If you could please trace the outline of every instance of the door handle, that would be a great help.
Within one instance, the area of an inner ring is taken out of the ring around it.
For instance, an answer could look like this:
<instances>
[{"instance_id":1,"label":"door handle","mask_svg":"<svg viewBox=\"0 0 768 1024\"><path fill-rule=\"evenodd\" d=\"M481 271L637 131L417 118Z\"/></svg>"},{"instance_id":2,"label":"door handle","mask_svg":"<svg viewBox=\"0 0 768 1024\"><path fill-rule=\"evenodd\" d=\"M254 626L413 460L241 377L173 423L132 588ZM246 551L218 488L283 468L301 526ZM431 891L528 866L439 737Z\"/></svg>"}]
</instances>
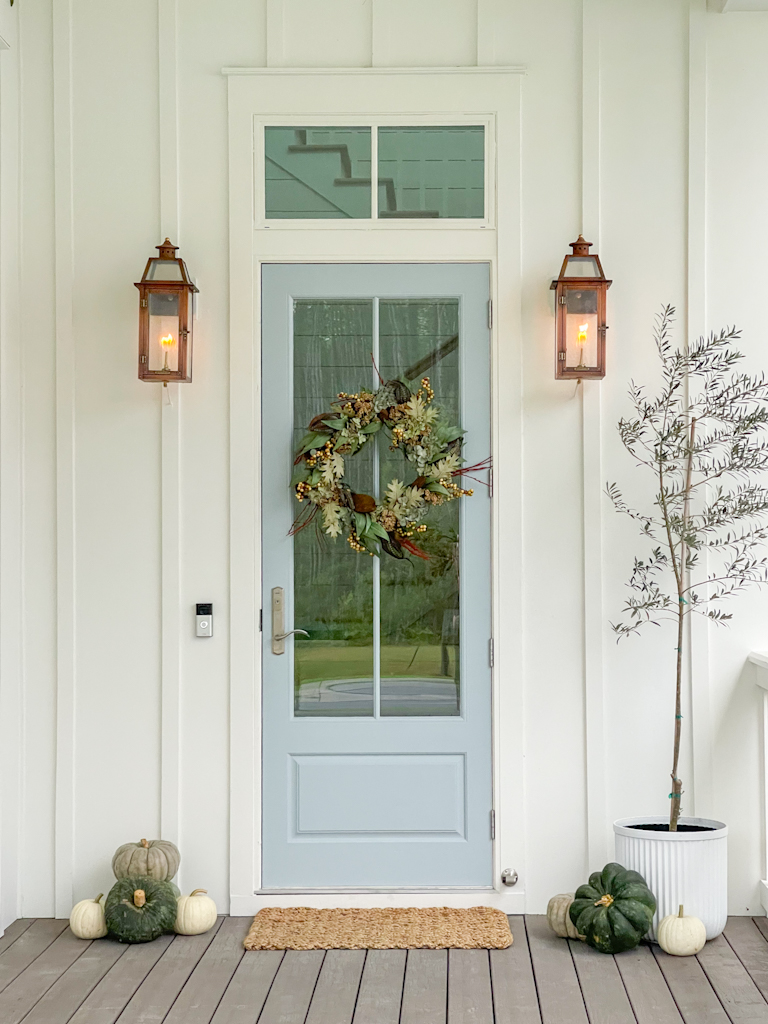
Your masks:
<instances>
[{"instance_id":1,"label":"door handle","mask_svg":"<svg viewBox=\"0 0 768 1024\"><path fill-rule=\"evenodd\" d=\"M285 653L285 641L287 637L296 634L301 634L309 637L309 633L302 629L296 629L285 631L284 614L284 588L276 587L271 590L272 604L272 654L281 655Z\"/></svg>"}]
</instances>

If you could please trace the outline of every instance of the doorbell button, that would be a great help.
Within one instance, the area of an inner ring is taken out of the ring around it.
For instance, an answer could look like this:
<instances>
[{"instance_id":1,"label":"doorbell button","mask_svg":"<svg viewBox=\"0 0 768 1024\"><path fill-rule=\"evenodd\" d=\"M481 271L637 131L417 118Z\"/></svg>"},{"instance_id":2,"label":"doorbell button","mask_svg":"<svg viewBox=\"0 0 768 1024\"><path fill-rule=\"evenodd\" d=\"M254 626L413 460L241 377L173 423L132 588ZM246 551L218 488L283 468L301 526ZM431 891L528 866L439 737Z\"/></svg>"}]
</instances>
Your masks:
<instances>
[{"instance_id":1,"label":"doorbell button","mask_svg":"<svg viewBox=\"0 0 768 1024\"><path fill-rule=\"evenodd\" d=\"M213 608L211 603L198 603L196 606L196 637L213 637Z\"/></svg>"}]
</instances>

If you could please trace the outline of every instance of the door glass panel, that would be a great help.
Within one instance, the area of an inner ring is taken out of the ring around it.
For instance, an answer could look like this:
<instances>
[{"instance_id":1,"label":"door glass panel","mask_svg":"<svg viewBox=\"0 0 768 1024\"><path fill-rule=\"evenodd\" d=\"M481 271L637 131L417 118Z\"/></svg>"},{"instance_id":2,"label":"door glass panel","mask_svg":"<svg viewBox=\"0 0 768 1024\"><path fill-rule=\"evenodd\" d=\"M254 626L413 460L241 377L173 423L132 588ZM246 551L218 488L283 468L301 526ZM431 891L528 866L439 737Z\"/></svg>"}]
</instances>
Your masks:
<instances>
[{"instance_id":1,"label":"door glass panel","mask_svg":"<svg viewBox=\"0 0 768 1024\"><path fill-rule=\"evenodd\" d=\"M373 559L367 554L355 554L345 542L327 537L314 522L294 537L294 626L309 631L310 639L297 635L294 644L294 712L296 716L373 716ZM372 380L372 301L302 300L294 302L294 394L293 403L294 449L298 448L310 420L329 407L340 391L352 391ZM370 444L346 464L346 480L355 491L372 494L374 453Z\"/></svg>"},{"instance_id":2,"label":"door glass panel","mask_svg":"<svg viewBox=\"0 0 768 1024\"><path fill-rule=\"evenodd\" d=\"M414 538L430 559L411 557L401 560L383 555L380 567L381 716L455 716L460 714L459 583L459 500L432 509L427 531ZM401 379L415 388L423 377L428 376L435 393L435 403L449 422L460 426L459 335L459 307L457 299L380 301L379 336L380 371L384 379ZM393 478L412 484L415 471L399 452L391 452L384 437L379 433L380 479L379 494Z\"/></svg>"},{"instance_id":3,"label":"door glass panel","mask_svg":"<svg viewBox=\"0 0 768 1024\"><path fill-rule=\"evenodd\" d=\"M267 127L265 131L265 216L269 219L320 219L371 218L371 127L317 127L313 128Z\"/></svg>"},{"instance_id":4,"label":"door glass panel","mask_svg":"<svg viewBox=\"0 0 768 1024\"><path fill-rule=\"evenodd\" d=\"M378 129L378 212L380 218L484 218L484 127L470 125L447 127L382 127Z\"/></svg>"}]
</instances>

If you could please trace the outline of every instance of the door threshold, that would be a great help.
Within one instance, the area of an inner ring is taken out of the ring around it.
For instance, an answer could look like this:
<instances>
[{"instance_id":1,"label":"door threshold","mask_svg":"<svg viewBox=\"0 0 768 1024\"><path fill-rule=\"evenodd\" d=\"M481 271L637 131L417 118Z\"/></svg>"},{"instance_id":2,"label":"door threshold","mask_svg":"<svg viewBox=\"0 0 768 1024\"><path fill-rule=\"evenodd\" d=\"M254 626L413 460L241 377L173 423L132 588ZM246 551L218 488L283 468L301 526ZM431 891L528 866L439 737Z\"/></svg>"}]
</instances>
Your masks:
<instances>
[{"instance_id":1,"label":"door threshold","mask_svg":"<svg viewBox=\"0 0 768 1024\"><path fill-rule=\"evenodd\" d=\"M343 895L353 894L447 893L492 892L496 890L491 886L422 886L418 887L365 887L285 888L263 888L254 891L254 895L294 895L305 894L330 895L336 893Z\"/></svg>"},{"instance_id":2,"label":"door threshold","mask_svg":"<svg viewBox=\"0 0 768 1024\"><path fill-rule=\"evenodd\" d=\"M513 890L505 886L502 892L489 887L464 888L454 887L429 887L402 889L292 889L280 888L255 890L249 895L231 894L229 913L233 916L252 915L263 909L276 907L307 907L319 909L357 909L395 907L403 908L440 906L460 909L478 906L494 907L508 914L522 914L526 911L524 891L516 886Z\"/></svg>"}]
</instances>

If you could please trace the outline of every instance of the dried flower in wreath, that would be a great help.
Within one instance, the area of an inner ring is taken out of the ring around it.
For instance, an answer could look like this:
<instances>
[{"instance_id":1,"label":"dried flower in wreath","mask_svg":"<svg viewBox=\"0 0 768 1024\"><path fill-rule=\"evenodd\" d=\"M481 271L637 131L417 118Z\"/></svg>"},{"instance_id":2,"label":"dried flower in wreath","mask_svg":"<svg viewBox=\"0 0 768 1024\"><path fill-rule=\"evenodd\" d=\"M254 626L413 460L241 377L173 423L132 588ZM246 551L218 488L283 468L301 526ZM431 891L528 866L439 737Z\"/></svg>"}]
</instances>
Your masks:
<instances>
[{"instance_id":1,"label":"dried flower in wreath","mask_svg":"<svg viewBox=\"0 0 768 1024\"><path fill-rule=\"evenodd\" d=\"M291 487L300 503L304 505L291 530L293 536L318 518L323 532L333 538L344 535L353 551L380 555L382 551L398 559L410 554L425 559L429 557L413 540L428 529L424 520L432 509L462 496L471 496L474 490L462 488L455 480L490 466L490 459L466 468L461 454L463 430L442 420L429 379L425 376L416 392L400 380L384 381L376 391L362 389L353 394L340 393L328 412L314 416L295 458ZM356 455L382 428L389 436L391 451L401 451L416 475L410 485L399 479L390 480L381 499L353 491L345 481L346 460Z\"/></svg>"}]
</instances>

